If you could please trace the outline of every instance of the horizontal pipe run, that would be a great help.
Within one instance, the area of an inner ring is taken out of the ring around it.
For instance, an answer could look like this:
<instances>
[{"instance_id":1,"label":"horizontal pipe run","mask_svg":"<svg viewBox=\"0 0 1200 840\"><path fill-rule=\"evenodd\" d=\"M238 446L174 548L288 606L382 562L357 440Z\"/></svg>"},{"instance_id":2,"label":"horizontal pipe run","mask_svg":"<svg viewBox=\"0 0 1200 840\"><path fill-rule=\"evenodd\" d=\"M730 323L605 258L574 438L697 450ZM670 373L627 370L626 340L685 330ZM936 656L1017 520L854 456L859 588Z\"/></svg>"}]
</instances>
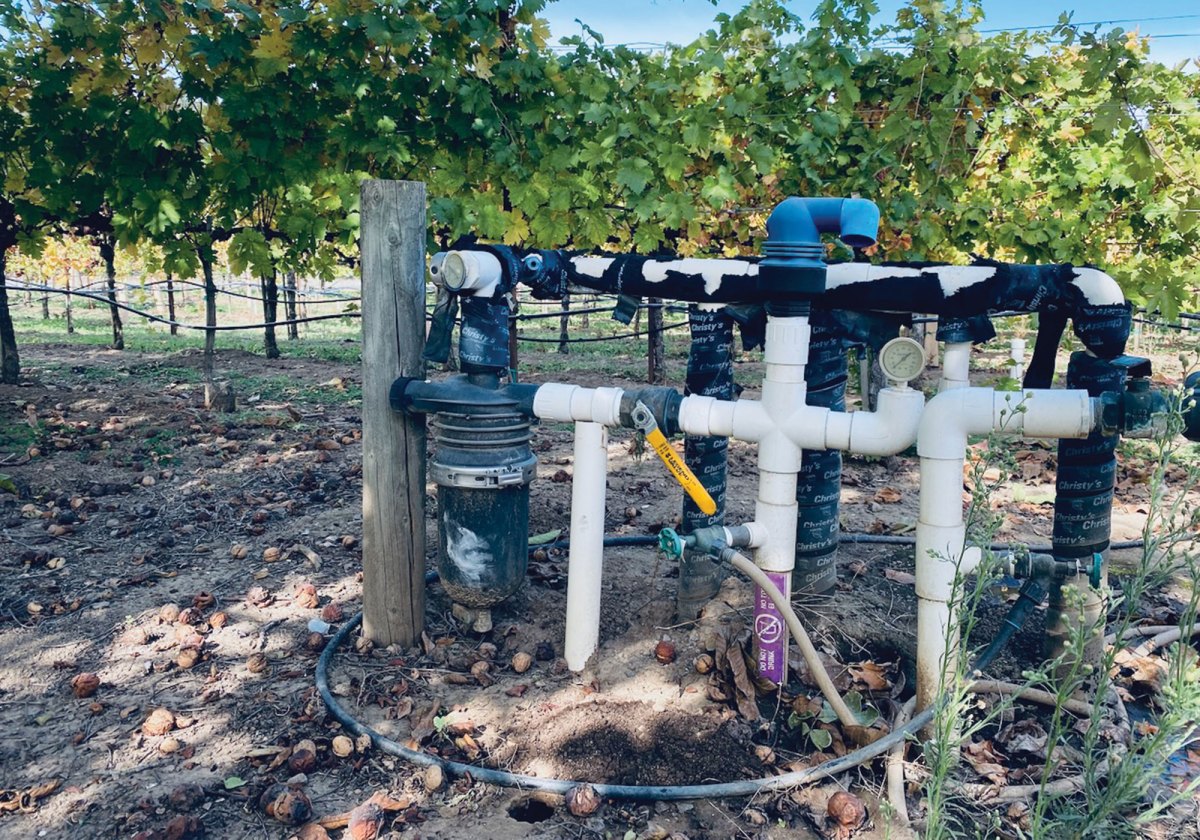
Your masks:
<instances>
[{"instance_id":1,"label":"horizontal pipe run","mask_svg":"<svg viewBox=\"0 0 1200 840\"><path fill-rule=\"evenodd\" d=\"M534 397L533 406L534 413L539 419L560 422L580 422L597 423L607 426L620 426L620 408L623 391L617 388L591 388L559 383L546 383L539 387Z\"/></svg>"},{"instance_id":2,"label":"horizontal pipe run","mask_svg":"<svg viewBox=\"0 0 1200 840\"><path fill-rule=\"evenodd\" d=\"M681 429L688 434L722 436L761 444L780 431L794 446L806 449L831 449L875 456L891 455L903 451L916 442L919 423L925 401L920 391L906 388L885 388L880 393L877 411L838 412L823 407L804 405L796 407L780 420L773 419L771 409L762 402L751 400L726 401L700 396L685 396L680 407L679 421Z\"/></svg>"}]
</instances>

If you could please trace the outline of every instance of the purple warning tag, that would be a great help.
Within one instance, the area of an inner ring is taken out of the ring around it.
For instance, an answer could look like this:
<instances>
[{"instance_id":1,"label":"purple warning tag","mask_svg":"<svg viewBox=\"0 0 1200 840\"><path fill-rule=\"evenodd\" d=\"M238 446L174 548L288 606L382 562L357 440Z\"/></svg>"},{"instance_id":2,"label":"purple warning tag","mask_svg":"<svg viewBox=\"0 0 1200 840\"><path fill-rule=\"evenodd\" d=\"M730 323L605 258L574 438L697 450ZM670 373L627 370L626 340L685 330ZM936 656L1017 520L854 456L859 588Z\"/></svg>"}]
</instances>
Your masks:
<instances>
[{"instance_id":1,"label":"purple warning tag","mask_svg":"<svg viewBox=\"0 0 1200 840\"><path fill-rule=\"evenodd\" d=\"M758 642L758 674L778 685L785 683L786 673L786 628L781 614L770 599L761 588L755 586L755 606L754 629ZM790 572L765 572L781 592L787 595Z\"/></svg>"}]
</instances>

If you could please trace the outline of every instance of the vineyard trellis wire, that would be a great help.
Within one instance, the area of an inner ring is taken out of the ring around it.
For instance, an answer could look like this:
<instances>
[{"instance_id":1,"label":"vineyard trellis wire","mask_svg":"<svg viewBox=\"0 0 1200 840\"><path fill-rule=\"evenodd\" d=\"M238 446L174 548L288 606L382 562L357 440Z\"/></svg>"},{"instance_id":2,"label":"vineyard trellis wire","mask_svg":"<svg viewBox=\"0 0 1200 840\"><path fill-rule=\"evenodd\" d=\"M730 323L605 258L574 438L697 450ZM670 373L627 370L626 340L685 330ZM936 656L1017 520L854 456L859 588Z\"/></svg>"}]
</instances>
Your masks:
<instances>
[{"instance_id":1,"label":"vineyard trellis wire","mask_svg":"<svg viewBox=\"0 0 1200 840\"><path fill-rule=\"evenodd\" d=\"M6 288L15 292L40 293L45 300L51 295L82 298L118 308L156 324L200 332L234 332L280 326L346 319L361 318L361 312L356 310L255 323L216 325L196 324L164 317L129 304L111 300L106 294L87 291L88 285L67 289L38 284L10 282ZM515 341L539 344L585 344L617 341L648 337L647 355L652 358L664 332L691 325L690 318L673 323L609 335L549 338L516 334ZM568 319L573 316L613 312L611 307L586 306L581 308L541 313L521 314L515 311L510 317L510 323L543 320L549 318ZM660 302L639 302L636 309L657 310L676 313L686 312L686 307ZM258 301L262 298L218 288L216 293ZM560 301L522 301L521 305L562 305ZM125 291L144 290L148 284L127 284L118 287ZM360 297L342 297L337 300L317 301L323 303L359 302ZM615 298L615 296L586 294L589 299ZM426 307L426 321L430 320L432 307Z\"/></svg>"}]
</instances>

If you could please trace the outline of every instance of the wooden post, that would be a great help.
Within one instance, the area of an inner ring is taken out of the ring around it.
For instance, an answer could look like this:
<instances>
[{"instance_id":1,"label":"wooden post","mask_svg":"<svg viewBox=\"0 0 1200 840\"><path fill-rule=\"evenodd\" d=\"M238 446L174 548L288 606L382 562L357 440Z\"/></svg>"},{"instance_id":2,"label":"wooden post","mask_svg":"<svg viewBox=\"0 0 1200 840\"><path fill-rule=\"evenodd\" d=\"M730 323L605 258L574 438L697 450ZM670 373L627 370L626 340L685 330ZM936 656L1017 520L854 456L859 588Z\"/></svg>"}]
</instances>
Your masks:
<instances>
[{"instance_id":1,"label":"wooden post","mask_svg":"<svg viewBox=\"0 0 1200 840\"><path fill-rule=\"evenodd\" d=\"M377 644L410 646L418 642L424 626L426 525L425 520L426 434L423 416L404 416L391 410L388 397L391 384L399 376L424 378L426 197L423 182L368 180L361 187L362 322L363 338L363 635Z\"/></svg>"},{"instance_id":2,"label":"wooden post","mask_svg":"<svg viewBox=\"0 0 1200 840\"><path fill-rule=\"evenodd\" d=\"M923 344L928 366L933 367L940 367L940 363L938 351L938 343L936 335L936 321L927 321L922 324L924 329L923 338Z\"/></svg>"},{"instance_id":3,"label":"wooden post","mask_svg":"<svg viewBox=\"0 0 1200 840\"><path fill-rule=\"evenodd\" d=\"M665 359L663 329L663 301L658 298L649 298L647 312L648 339L647 348L647 383L652 384L662 384L665 380Z\"/></svg>"},{"instance_id":4,"label":"wooden post","mask_svg":"<svg viewBox=\"0 0 1200 840\"><path fill-rule=\"evenodd\" d=\"M560 317L559 326L559 334L558 353L563 354L569 354L569 343L568 339L569 331L569 320L570 298L568 294L564 294L561 299L561 309L563 313Z\"/></svg>"},{"instance_id":5,"label":"wooden post","mask_svg":"<svg viewBox=\"0 0 1200 840\"><path fill-rule=\"evenodd\" d=\"M519 313L519 300L518 289L514 288L512 292L512 306L508 320L509 332L509 342L508 340L510 374L514 382L517 380L517 374L519 367L519 322L517 317Z\"/></svg>"}]
</instances>

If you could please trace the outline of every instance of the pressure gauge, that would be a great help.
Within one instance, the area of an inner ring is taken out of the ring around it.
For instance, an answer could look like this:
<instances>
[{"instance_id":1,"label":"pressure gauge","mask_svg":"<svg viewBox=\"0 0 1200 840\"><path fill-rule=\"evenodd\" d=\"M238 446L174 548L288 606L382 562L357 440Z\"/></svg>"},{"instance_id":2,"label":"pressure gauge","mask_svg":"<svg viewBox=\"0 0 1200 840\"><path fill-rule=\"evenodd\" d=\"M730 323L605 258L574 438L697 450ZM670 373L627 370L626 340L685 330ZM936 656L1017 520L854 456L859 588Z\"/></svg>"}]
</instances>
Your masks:
<instances>
[{"instance_id":1,"label":"pressure gauge","mask_svg":"<svg viewBox=\"0 0 1200 840\"><path fill-rule=\"evenodd\" d=\"M897 337L887 342L881 349L878 357L880 366L887 379L901 383L906 383L918 377L924 368L926 361L922 345L914 339L907 337Z\"/></svg>"},{"instance_id":2,"label":"pressure gauge","mask_svg":"<svg viewBox=\"0 0 1200 840\"><path fill-rule=\"evenodd\" d=\"M461 253L456 251L448 252L441 264L441 270L442 280L446 288L451 291L460 291L467 281L469 271L466 261Z\"/></svg>"}]
</instances>

